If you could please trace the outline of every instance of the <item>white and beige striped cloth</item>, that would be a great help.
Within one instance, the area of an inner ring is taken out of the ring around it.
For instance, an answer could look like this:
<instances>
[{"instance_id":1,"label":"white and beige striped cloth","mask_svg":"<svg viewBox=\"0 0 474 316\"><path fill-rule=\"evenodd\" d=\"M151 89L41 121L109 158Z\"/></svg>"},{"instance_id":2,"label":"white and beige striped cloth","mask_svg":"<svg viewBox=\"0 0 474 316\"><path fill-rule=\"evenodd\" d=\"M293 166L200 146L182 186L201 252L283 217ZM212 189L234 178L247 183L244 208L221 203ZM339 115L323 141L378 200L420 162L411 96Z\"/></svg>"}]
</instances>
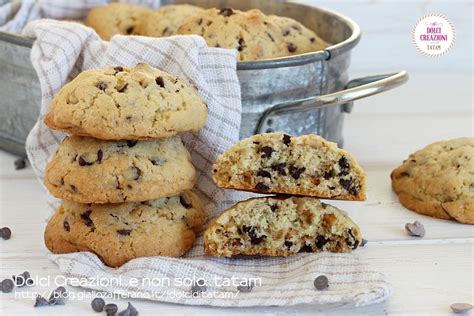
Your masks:
<instances>
[{"instance_id":1,"label":"white and beige striped cloth","mask_svg":"<svg viewBox=\"0 0 474 316\"><path fill-rule=\"evenodd\" d=\"M46 164L65 134L49 130L42 122L54 94L65 84L83 70L108 66L123 65L132 66L139 62L148 63L196 85L209 107L209 121L199 133L182 135L186 146L191 152L198 173L196 190L204 200L211 218L233 203L244 198L246 194L218 189L211 179L211 166L216 156L237 141L241 113L240 92L234 51L207 47L203 39L197 36L173 37L160 39L130 36L116 36L109 42L101 41L93 30L77 23L38 18L81 18L90 6L101 4L106 1L44 1L40 2L26 1L21 4L13 2L0 7L0 30L15 32L22 31L24 35L36 38L31 53L31 60L39 78L42 94L40 117L28 137L26 147L31 164L39 179L43 178ZM391 295L391 287L383 275L372 268L355 254L303 254L290 258L255 258L221 259L208 257L203 254L202 235L193 247L183 258L154 257L135 259L118 269L107 268L94 254L86 252L62 255L49 255L66 276L102 280L84 285L88 288L152 300L193 305L233 306L270 306L291 305L301 303L360 306L383 301ZM250 293L238 293L235 284L227 284L233 279L256 279L257 284ZM208 291L194 297L189 296L190 285L185 282L194 279L205 279ZM326 291L315 291L313 284L314 278L322 274L328 276L330 285ZM58 201L49 204L51 214ZM157 1L142 1L155 5Z\"/></svg>"}]
</instances>

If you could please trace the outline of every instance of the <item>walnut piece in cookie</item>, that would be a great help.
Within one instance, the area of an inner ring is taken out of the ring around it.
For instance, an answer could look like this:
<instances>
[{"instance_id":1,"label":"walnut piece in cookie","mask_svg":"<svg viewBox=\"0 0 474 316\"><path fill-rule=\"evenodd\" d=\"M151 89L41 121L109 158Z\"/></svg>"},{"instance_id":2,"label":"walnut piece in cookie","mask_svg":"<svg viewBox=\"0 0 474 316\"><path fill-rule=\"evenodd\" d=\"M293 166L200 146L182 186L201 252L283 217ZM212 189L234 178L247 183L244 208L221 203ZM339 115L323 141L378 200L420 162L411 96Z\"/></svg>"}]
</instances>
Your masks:
<instances>
[{"instance_id":1,"label":"walnut piece in cookie","mask_svg":"<svg viewBox=\"0 0 474 316\"><path fill-rule=\"evenodd\" d=\"M218 187L264 193L273 193L303 195L324 198L348 200L365 200L366 185L364 172L350 153L338 148L336 144L327 141L316 135L305 135L296 137L280 132L255 135L240 141L224 153L218 157L213 167L213 178Z\"/></svg>"}]
</instances>

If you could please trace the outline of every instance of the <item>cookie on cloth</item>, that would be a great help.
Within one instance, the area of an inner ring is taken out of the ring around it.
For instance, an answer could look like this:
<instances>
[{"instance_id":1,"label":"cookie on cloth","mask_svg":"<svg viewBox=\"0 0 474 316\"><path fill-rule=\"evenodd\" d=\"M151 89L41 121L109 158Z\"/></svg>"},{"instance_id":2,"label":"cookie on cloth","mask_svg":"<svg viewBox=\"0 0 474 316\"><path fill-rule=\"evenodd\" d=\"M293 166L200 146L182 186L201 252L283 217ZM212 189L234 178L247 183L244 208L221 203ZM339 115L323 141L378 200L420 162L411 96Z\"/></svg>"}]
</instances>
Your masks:
<instances>
[{"instance_id":1,"label":"cookie on cloth","mask_svg":"<svg viewBox=\"0 0 474 316\"><path fill-rule=\"evenodd\" d=\"M135 29L136 34L140 35L156 37L164 37L173 35L184 20L201 12L205 9L192 5L186 4L177 4L175 5L165 5L154 11L150 11L141 18Z\"/></svg>"},{"instance_id":2,"label":"cookie on cloth","mask_svg":"<svg viewBox=\"0 0 474 316\"><path fill-rule=\"evenodd\" d=\"M398 167L391 174L392 188L399 197L401 204L411 210L421 214L443 219L449 219L468 224L474 224L474 137L466 137L436 142L412 154Z\"/></svg>"},{"instance_id":3,"label":"cookie on cloth","mask_svg":"<svg viewBox=\"0 0 474 316\"><path fill-rule=\"evenodd\" d=\"M205 125L208 113L207 106L197 92L196 88L167 73L144 64L139 64L134 67L124 67L120 66L88 70L84 71L69 83L63 86L53 99L49 111L44 121L46 125L53 129L65 131L76 135L87 136L108 140L141 139L167 137L186 131L197 131Z\"/></svg>"},{"instance_id":4,"label":"cookie on cloth","mask_svg":"<svg viewBox=\"0 0 474 316\"><path fill-rule=\"evenodd\" d=\"M134 5L125 3L112 3L91 9L86 19L86 24L94 29L101 38L108 41L113 36L117 34L126 35L134 34L135 28L142 18L142 16L148 12L152 12L152 10L143 6Z\"/></svg>"},{"instance_id":5,"label":"cookie on cloth","mask_svg":"<svg viewBox=\"0 0 474 316\"><path fill-rule=\"evenodd\" d=\"M220 9L212 8L204 11L185 20L176 32L176 35L187 35L194 34L202 36L209 47L217 47L233 49L237 50L237 59L240 61L251 61L285 56L289 54L288 48L285 43L280 28L274 23L264 14L260 11L256 9L245 12L229 8L224 8Z\"/></svg>"},{"instance_id":6,"label":"cookie on cloth","mask_svg":"<svg viewBox=\"0 0 474 316\"><path fill-rule=\"evenodd\" d=\"M49 191L56 197L81 203L117 203L149 200L173 195L192 188L195 182L195 169L191 162L190 154L184 146L179 136L163 139L136 141L104 141L88 137L70 136L63 141L47 166L44 182Z\"/></svg>"},{"instance_id":7,"label":"cookie on cloth","mask_svg":"<svg viewBox=\"0 0 474 316\"><path fill-rule=\"evenodd\" d=\"M175 196L142 202L115 204L86 204L64 201L49 221L44 234L44 240L48 249L54 253L68 253L82 251L89 251L95 253L107 266L118 267L131 260L140 257L159 256L179 257L192 247L197 233L201 228L205 219L205 213L202 204L197 195L190 191L187 191Z\"/></svg>"},{"instance_id":8,"label":"cookie on cloth","mask_svg":"<svg viewBox=\"0 0 474 316\"><path fill-rule=\"evenodd\" d=\"M353 156L345 151L338 148L336 144L327 141L316 135L306 135L295 137L279 132L255 135L251 137L240 141L218 157L213 167L213 179L219 187L263 193L275 193L311 196L323 198L347 200L366 200L366 191L365 174Z\"/></svg>"},{"instance_id":9,"label":"cookie on cloth","mask_svg":"<svg viewBox=\"0 0 474 316\"><path fill-rule=\"evenodd\" d=\"M322 203L318 199L309 197L274 197L254 198L238 203L224 212L211 222L205 232L204 237L205 252L210 255L222 257L237 255L291 256L301 252L319 252L323 251L338 252L348 252L358 247L362 240L359 228L349 217L335 207Z\"/></svg>"}]
</instances>

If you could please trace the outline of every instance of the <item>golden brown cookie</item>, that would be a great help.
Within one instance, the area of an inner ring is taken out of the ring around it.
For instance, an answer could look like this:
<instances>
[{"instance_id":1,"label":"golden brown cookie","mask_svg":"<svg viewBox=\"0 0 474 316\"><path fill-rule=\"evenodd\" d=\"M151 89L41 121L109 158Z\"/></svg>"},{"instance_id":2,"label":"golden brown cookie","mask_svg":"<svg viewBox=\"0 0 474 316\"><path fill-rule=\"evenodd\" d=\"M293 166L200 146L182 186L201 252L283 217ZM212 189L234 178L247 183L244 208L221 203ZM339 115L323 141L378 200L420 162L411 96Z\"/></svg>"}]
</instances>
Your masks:
<instances>
[{"instance_id":1,"label":"golden brown cookie","mask_svg":"<svg viewBox=\"0 0 474 316\"><path fill-rule=\"evenodd\" d=\"M182 191L191 189L195 182L195 170L189 153L184 146L179 136L164 139L137 141L104 141L88 137L70 136L65 139L47 166L44 182L49 191L56 197L81 203L117 203L149 200L177 194Z\"/></svg>"},{"instance_id":2,"label":"golden brown cookie","mask_svg":"<svg viewBox=\"0 0 474 316\"><path fill-rule=\"evenodd\" d=\"M144 202L113 204L83 204L65 201L50 219L45 231L44 238L47 248L54 253L68 253L82 251L89 251L95 253L107 266L118 267L131 260L140 257L159 256L179 257L190 249L194 242L197 233L201 228L205 218L205 213L200 200L193 192L188 191L175 196Z\"/></svg>"},{"instance_id":3,"label":"golden brown cookie","mask_svg":"<svg viewBox=\"0 0 474 316\"><path fill-rule=\"evenodd\" d=\"M142 6L134 5L123 3L111 3L104 6L97 7L90 10L86 20L86 24L94 29L101 38L108 41L112 36L117 34L126 35L130 35L135 33L135 28L145 14L152 11L152 10Z\"/></svg>"},{"instance_id":4,"label":"golden brown cookie","mask_svg":"<svg viewBox=\"0 0 474 316\"><path fill-rule=\"evenodd\" d=\"M450 219L467 224L474 224L474 138L466 137L444 141L436 142L412 154L397 168L391 174L393 190L397 193L402 204L409 209L421 214L443 219Z\"/></svg>"},{"instance_id":5,"label":"golden brown cookie","mask_svg":"<svg viewBox=\"0 0 474 316\"><path fill-rule=\"evenodd\" d=\"M318 199L309 197L265 197L251 199L238 203L221 214L209 225L204 234L204 242L205 252L210 255L222 257L228 257L241 254L248 255L283 256L295 255L299 252L319 252L323 251L338 252L346 252L356 249L362 240L359 228L349 217L335 207L322 203Z\"/></svg>"},{"instance_id":6,"label":"golden brown cookie","mask_svg":"<svg viewBox=\"0 0 474 316\"><path fill-rule=\"evenodd\" d=\"M336 144L329 142L316 135L306 135L295 137L279 132L274 133L259 134L240 141L224 153L218 157L213 167L213 179L219 187L263 193L274 193L302 195L324 198L348 200L366 200L366 191L365 174L353 156L345 151L338 148Z\"/></svg>"},{"instance_id":7,"label":"golden brown cookie","mask_svg":"<svg viewBox=\"0 0 474 316\"><path fill-rule=\"evenodd\" d=\"M62 88L53 99L49 112L45 118L45 124L53 129L65 131L76 135L87 136L108 140L140 139L168 137L184 131L197 131L205 125L207 118L207 106L197 92L196 88L169 74L144 64L139 64L133 68L120 66L101 69L86 70Z\"/></svg>"}]
</instances>

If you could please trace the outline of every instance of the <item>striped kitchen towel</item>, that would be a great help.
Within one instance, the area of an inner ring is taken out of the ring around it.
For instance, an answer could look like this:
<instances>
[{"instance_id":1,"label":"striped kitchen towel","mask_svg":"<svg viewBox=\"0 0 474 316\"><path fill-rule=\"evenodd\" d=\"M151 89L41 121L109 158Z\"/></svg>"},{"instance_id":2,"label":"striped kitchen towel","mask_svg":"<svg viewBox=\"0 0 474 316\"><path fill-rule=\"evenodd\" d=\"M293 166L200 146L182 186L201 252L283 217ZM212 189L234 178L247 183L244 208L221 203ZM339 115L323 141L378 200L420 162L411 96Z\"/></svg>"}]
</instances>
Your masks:
<instances>
[{"instance_id":1,"label":"striped kitchen towel","mask_svg":"<svg viewBox=\"0 0 474 316\"><path fill-rule=\"evenodd\" d=\"M31 51L31 60L39 78L42 98L40 115L36 124L28 136L26 147L31 164L39 179L43 179L46 164L66 134L48 129L43 122L53 96L64 85L84 70L101 67L121 65L133 66L138 63L143 62L168 72L197 86L199 92L209 106L209 119L202 131L182 135L186 146L190 151L198 173L196 190L202 197L211 218L237 201L245 198L246 194L233 191L225 191L216 187L211 178L211 166L217 155L238 141L241 114L240 91L236 67L235 51L216 48L208 48L202 38L197 36L187 36L163 38L150 38L135 36L114 36L110 42L102 41L92 29L78 23L45 19L36 20L27 12L41 12L54 12L57 18L61 10L45 10L14 8L12 2L7 12L0 11L0 17L10 17L10 31L21 27L26 21L30 21L23 30L24 35L36 38ZM91 289L112 292L119 295L182 304L224 306L275 306L299 304L347 305L360 306L382 301L390 297L391 287L384 275L372 269L368 263L354 254L302 254L289 258L272 258L250 257L227 259L212 258L204 255L202 233L192 249L182 258L150 257L132 260L118 269L107 268L94 254L86 252L49 256L66 276L91 280L83 285ZM322 274L328 277L330 285L326 291L315 291L313 284L314 278ZM238 285L247 282L254 284L253 291L245 293L239 291ZM191 283L205 284L206 290L201 292L191 291ZM51 214L58 203L50 203ZM10 12L25 14L19 18ZM69 1L76 6L83 2Z\"/></svg>"}]
</instances>

